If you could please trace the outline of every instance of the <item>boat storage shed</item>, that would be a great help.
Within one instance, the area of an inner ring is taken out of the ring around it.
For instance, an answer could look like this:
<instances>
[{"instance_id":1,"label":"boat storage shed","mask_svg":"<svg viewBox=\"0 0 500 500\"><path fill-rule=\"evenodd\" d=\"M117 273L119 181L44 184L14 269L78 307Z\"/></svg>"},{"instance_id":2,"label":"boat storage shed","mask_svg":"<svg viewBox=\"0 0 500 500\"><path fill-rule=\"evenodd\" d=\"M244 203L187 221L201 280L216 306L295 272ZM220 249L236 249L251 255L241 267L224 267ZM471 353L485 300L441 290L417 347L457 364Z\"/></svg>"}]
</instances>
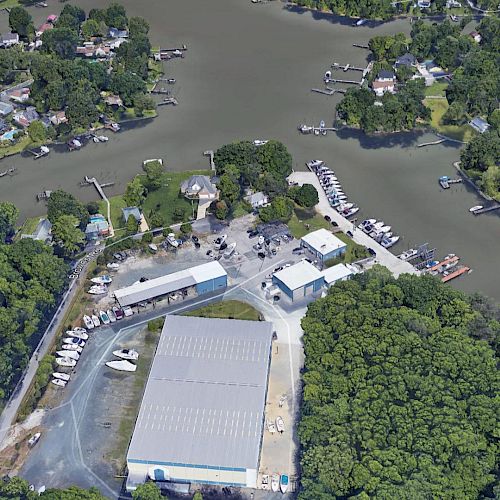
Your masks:
<instances>
[{"instance_id":1,"label":"boat storage shed","mask_svg":"<svg viewBox=\"0 0 500 500\"><path fill-rule=\"evenodd\" d=\"M273 274L272 283L276 285L293 301L297 300L320 290L324 283L323 274L313 265L304 259L297 263Z\"/></svg>"},{"instance_id":2,"label":"boat storage shed","mask_svg":"<svg viewBox=\"0 0 500 500\"><path fill-rule=\"evenodd\" d=\"M130 492L149 478L158 481L169 481L177 483L195 483L256 488L264 423L273 330L272 323L167 315L152 364L127 456L128 475L126 488Z\"/></svg>"},{"instance_id":3,"label":"boat storage shed","mask_svg":"<svg viewBox=\"0 0 500 500\"><path fill-rule=\"evenodd\" d=\"M341 263L326 269L322 272L326 286L328 287L333 286L336 282L340 281L344 281L350 278L354 273L354 271L344 264Z\"/></svg>"},{"instance_id":4,"label":"boat storage shed","mask_svg":"<svg viewBox=\"0 0 500 500\"><path fill-rule=\"evenodd\" d=\"M326 262L328 260L339 256L346 252L347 244L335 236L329 231L323 228L307 234L301 239L301 247L305 248L310 252L322 263Z\"/></svg>"},{"instance_id":5,"label":"boat storage shed","mask_svg":"<svg viewBox=\"0 0 500 500\"><path fill-rule=\"evenodd\" d=\"M218 261L214 261L204 264L135 284L115 291L115 297L121 307L133 305L141 302L160 298L174 292L193 288L196 292L199 295L219 290L227 287L227 273Z\"/></svg>"}]
</instances>

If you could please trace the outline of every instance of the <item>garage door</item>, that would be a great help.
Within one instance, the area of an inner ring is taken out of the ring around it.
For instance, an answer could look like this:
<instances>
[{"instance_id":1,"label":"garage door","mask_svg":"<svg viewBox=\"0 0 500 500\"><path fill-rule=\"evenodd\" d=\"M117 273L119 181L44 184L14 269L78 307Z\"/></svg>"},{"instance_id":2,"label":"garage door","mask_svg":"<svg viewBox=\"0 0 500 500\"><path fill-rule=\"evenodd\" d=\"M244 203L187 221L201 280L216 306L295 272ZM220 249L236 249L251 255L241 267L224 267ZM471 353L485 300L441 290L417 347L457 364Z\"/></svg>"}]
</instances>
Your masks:
<instances>
[{"instance_id":1,"label":"garage door","mask_svg":"<svg viewBox=\"0 0 500 500\"><path fill-rule=\"evenodd\" d=\"M305 295L309 295L313 293L314 289L314 284L309 284L305 289Z\"/></svg>"},{"instance_id":2,"label":"garage door","mask_svg":"<svg viewBox=\"0 0 500 500\"><path fill-rule=\"evenodd\" d=\"M302 287L299 288L293 291L293 300L298 299L304 296L304 288Z\"/></svg>"}]
</instances>

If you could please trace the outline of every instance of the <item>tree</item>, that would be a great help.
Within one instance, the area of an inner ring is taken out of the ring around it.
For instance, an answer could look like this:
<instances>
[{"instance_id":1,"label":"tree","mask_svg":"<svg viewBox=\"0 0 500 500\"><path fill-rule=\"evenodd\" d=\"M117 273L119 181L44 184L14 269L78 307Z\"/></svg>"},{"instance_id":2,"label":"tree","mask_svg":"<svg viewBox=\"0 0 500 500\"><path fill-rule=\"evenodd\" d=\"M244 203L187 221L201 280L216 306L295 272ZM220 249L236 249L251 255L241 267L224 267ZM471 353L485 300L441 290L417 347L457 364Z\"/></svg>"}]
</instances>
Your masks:
<instances>
[{"instance_id":1,"label":"tree","mask_svg":"<svg viewBox=\"0 0 500 500\"><path fill-rule=\"evenodd\" d=\"M463 168L467 170L478 171L482 172L486 171L489 167L500 163L500 139L499 134L495 131L489 131L473 138L461 152L461 160Z\"/></svg>"},{"instance_id":2,"label":"tree","mask_svg":"<svg viewBox=\"0 0 500 500\"><path fill-rule=\"evenodd\" d=\"M70 16L72 17L80 24L84 22L86 18L85 12L81 7L70 4L65 4L65 5L61 12L59 19L63 16Z\"/></svg>"},{"instance_id":3,"label":"tree","mask_svg":"<svg viewBox=\"0 0 500 500\"><path fill-rule=\"evenodd\" d=\"M124 29L127 25L127 21L126 12L125 8L121 5L116 3L112 3L105 11L105 20L106 24L110 27L114 27L118 29Z\"/></svg>"},{"instance_id":4,"label":"tree","mask_svg":"<svg viewBox=\"0 0 500 500\"><path fill-rule=\"evenodd\" d=\"M258 146L256 153L256 160L267 171L277 175L279 177L286 178L292 171L292 158L285 145L278 141L271 140L262 146Z\"/></svg>"},{"instance_id":5,"label":"tree","mask_svg":"<svg viewBox=\"0 0 500 500\"><path fill-rule=\"evenodd\" d=\"M162 500L161 492L157 486L152 482L148 482L138 486L136 490L132 492L132 496L133 500Z\"/></svg>"},{"instance_id":6,"label":"tree","mask_svg":"<svg viewBox=\"0 0 500 500\"><path fill-rule=\"evenodd\" d=\"M214 162L216 166L217 175L222 175L224 172L225 165L231 164L240 167L254 163L255 159L256 146L251 141L241 141L222 146L214 153Z\"/></svg>"},{"instance_id":7,"label":"tree","mask_svg":"<svg viewBox=\"0 0 500 500\"><path fill-rule=\"evenodd\" d=\"M127 220L126 225L126 231L128 235L133 235L137 233L139 226L139 224L137 220L134 216L130 215Z\"/></svg>"},{"instance_id":8,"label":"tree","mask_svg":"<svg viewBox=\"0 0 500 500\"><path fill-rule=\"evenodd\" d=\"M0 202L0 244L4 242L7 238L14 234L14 226L19 216L19 211L15 205L9 202Z\"/></svg>"},{"instance_id":9,"label":"tree","mask_svg":"<svg viewBox=\"0 0 500 500\"><path fill-rule=\"evenodd\" d=\"M133 100L134 109L137 116L142 116L145 110L152 110L156 109L156 104L154 100L149 94L136 94Z\"/></svg>"},{"instance_id":10,"label":"tree","mask_svg":"<svg viewBox=\"0 0 500 500\"><path fill-rule=\"evenodd\" d=\"M148 35L150 27L148 22L144 18L140 17L131 17L129 20L129 37L133 38L138 35Z\"/></svg>"},{"instance_id":11,"label":"tree","mask_svg":"<svg viewBox=\"0 0 500 500\"><path fill-rule=\"evenodd\" d=\"M9 13L9 25L13 32L18 33L21 38L27 39L31 37L34 33L34 29L31 16L23 7L12 7Z\"/></svg>"},{"instance_id":12,"label":"tree","mask_svg":"<svg viewBox=\"0 0 500 500\"><path fill-rule=\"evenodd\" d=\"M227 216L229 211L228 207L225 201L223 200L222 200L215 203L215 214L216 218L220 220L224 220Z\"/></svg>"},{"instance_id":13,"label":"tree","mask_svg":"<svg viewBox=\"0 0 500 500\"><path fill-rule=\"evenodd\" d=\"M186 234L190 234L192 231L192 225L189 223L183 223L182 225L181 223L180 229L181 233Z\"/></svg>"},{"instance_id":14,"label":"tree","mask_svg":"<svg viewBox=\"0 0 500 500\"><path fill-rule=\"evenodd\" d=\"M69 257L78 251L81 247L85 240L84 233L79 228L79 219L72 215L62 215L56 219L56 220L52 226L52 236L57 245L62 249L64 254Z\"/></svg>"},{"instance_id":15,"label":"tree","mask_svg":"<svg viewBox=\"0 0 500 500\"><path fill-rule=\"evenodd\" d=\"M203 500L203 496L201 492L200 491L196 491L193 496L193 499L191 500Z\"/></svg>"},{"instance_id":16,"label":"tree","mask_svg":"<svg viewBox=\"0 0 500 500\"><path fill-rule=\"evenodd\" d=\"M228 204L232 204L237 201L240 195L240 186L238 182L234 178L234 177L226 173L219 177L219 181L217 186L220 192L221 199L225 200Z\"/></svg>"},{"instance_id":17,"label":"tree","mask_svg":"<svg viewBox=\"0 0 500 500\"><path fill-rule=\"evenodd\" d=\"M88 80L85 79L78 82L75 89L68 95L68 103L66 111L66 115L71 126L75 128L82 128L86 129L91 126L92 123L96 122L99 116L99 113L96 107L96 104L99 98L98 92L94 85Z\"/></svg>"},{"instance_id":18,"label":"tree","mask_svg":"<svg viewBox=\"0 0 500 500\"><path fill-rule=\"evenodd\" d=\"M161 187L164 181L164 169L162 165L159 161L149 161L142 167L146 173L146 182L147 188L151 190L155 190Z\"/></svg>"},{"instance_id":19,"label":"tree","mask_svg":"<svg viewBox=\"0 0 500 500\"><path fill-rule=\"evenodd\" d=\"M152 229L164 227L165 224L165 220L163 216L160 212L154 212L149 218L149 224Z\"/></svg>"},{"instance_id":20,"label":"tree","mask_svg":"<svg viewBox=\"0 0 500 500\"><path fill-rule=\"evenodd\" d=\"M264 222L269 222L273 220L280 220L286 222L290 219L293 213L293 202L290 198L283 196L279 196L272 200L271 204L259 210L259 215L260 219Z\"/></svg>"},{"instance_id":21,"label":"tree","mask_svg":"<svg viewBox=\"0 0 500 500\"><path fill-rule=\"evenodd\" d=\"M462 125L466 120L466 111L465 107L462 103L458 101L453 101L444 114L442 118L442 123L447 124Z\"/></svg>"},{"instance_id":22,"label":"tree","mask_svg":"<svg viewBox=\"0 0 500 500\"><path fill-rule=\"evenodd\" d=\"M75 55L76 49L78 42L78 36L74 30L66 27L56 28L44 32L42 36L42 51L46 53L52 53L63 59L73 59Z\"/></svg>"},{"instance_id":23,"label":"tree","mask_svg":"<svg viewBox=\"0 0 500 500\"><path fill-rule=\"evenodd\" d=\"M139 177L135 177L133 180L128 183L124 197L126 203L130 206L141 206L145 198L147 192L145 187L142 183Z\"/></svg>"},{"instance_id":24,"label":"tree","mask_svg":"<svg viewBox=\"0 0 500 500\"><path fill-rule=\"evenodd\" d=\"M91 201L86 204L86 208L89 214L92 215L99 213L99 203L95 201Z\"/></svg>"},{"instance_id":25,"label":"tree","mask_svg":"<svg viewBox=\"0 0 500 500\"><path fill-rule=\"evenodd\" d=\"M89 214L84 205L73 196L73 195L62 190L53 191L47 203L47 216L53 225L59 217L63 215L74 215L79 221L79 226L83 227L87 222Z\"/></svg>"},{"instance_id":26,"label":"tree","mask_svg":"<svg viewBox=\"0 0 500 500\"><path fill-rule=\"evenodd\" d=\"M139 94L143 94L147 91L146 85L142 78L130 72L126 71L121 73L115 73L112 77L110 87L112 91L120 96L126 106L132 106L134 102L134 98Z\"/></svg>"},{"instance_id":27,"label":"tree","mask_svg":"<svg viewBox=\"0 0 500 500\"><path fill-rule=\"evenodd\" d=\"M45 127L40 120L35 120L29 124L28 129L28 134L31 140L35 143L43 143L47 138L47 132Z\"/></svg>"},{"instance_id":28,"label":"tree","mask_svg":"<svg viewBox=\"0 0 500 500\"><path fill-rule=\"evenodd\" d=\"M303 207L310 208L314 206L319 202L319 198L318 193L316 189L313 185L309 184L304 184L304 185L290 189L290 193L291 197L295 202Z\"/></svg>"},{"instance_id":29,"label":"tree","mask_svg":"<svg viewBox=\"0 0 500 500\"><path fill-rule=\"evenodd\" d=\"M87 40L93 37L105 35L103 34L101 28L101 24L97 20L93 19L89 19L83 23L81 29L83 35Z\"/></svg>"}]
</instances>

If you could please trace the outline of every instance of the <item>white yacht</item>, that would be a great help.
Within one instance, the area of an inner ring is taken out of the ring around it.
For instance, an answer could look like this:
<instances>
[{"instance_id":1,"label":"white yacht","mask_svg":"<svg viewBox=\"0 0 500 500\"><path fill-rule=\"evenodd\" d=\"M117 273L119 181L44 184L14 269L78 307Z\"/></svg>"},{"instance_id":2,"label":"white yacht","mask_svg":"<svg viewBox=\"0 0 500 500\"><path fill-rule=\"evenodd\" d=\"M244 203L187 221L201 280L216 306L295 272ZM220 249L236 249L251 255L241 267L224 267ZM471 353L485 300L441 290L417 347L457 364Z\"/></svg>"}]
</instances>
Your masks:
<instances>
[{"instance_id":1,"label":"white yacht","mask_svg":"<svg viewBox=\"0 0 500 500\"><path fill-rule=\"evenodd\" d=\"M137 366L127 360L121 360L119 361L115 361L105 362L106 366L119 371L135 372L137 368Z\"/></svg>"},{"instance_id":2,"label":"white yacht","mask_svg":"<svg viewBox=\"0 0 500 500\"><path fill-rule=\"evenodd\" d=\"M119 350L113 351L113 355L126 360L137 360L139 356L138 352L132 349L123 349Z\"/></svg>"},{"instance_id":3,"label":"white yacht","mask_svg":"<svg viewBox=\"0 0 500 500\"><path fill-rule=\"evenodd\" d=\"M84 315L83 318L84 323L87 329L93 329L95 326L93 322L91 317L87 315Z\"/></svg>"},{"instance_id":4,"label":"white yacht","mask_svg":"<svg viewBox=\"0 0 500 500\"><path fill-rule=\"evenodd\" d=\"M382 239L381 244L384 248L389 248L396 244L399 240L400 238L401 237L397 235L395 236L388 237L386 236Z\"/></svg>"},{"instance_id":5,"label":"white yacht","mask_svg":"<svg viewBox=\"0 0 500 500\"><path fill-rule=\"evenodd\" d=\"M68 358L78 361L80 356L77 352L68 350L64 350L60 351L56 351L56 354L61 357L64 358Z\"/></svg>"},{"instance_id":6,"label":"white yacht","mask_svg":"<svg viewBox=\"0 0 500 500\"><path fill-rule=\"evenodd\" d=\"M308 162L306 162L306 166L311 169L313 169L313 170L318 168L325 163L321 160L312 160Z\"/></svg>"},{"instance_id":7,"label":"white yacht","mask_svg":"<svg viewBox=\"0 0 500 500\"><path fill-rule=\"evenodd\" d=\"M474 213L484 208L482 205L476 205L478 206L474 206L469 209L469 212Z\"/></svg>"},{"instance_id":8,"label":"white yacht","mask_svg":"<svg viewBox=\"0 0 500 500\"><path fill-rule=\"evenodd\" d=\"M55 373L52 373L53 378L60 379L67 382L68 381L70 380L70 375L65 373L57 372L53 372Z\"/></svg>"}]
</instances>

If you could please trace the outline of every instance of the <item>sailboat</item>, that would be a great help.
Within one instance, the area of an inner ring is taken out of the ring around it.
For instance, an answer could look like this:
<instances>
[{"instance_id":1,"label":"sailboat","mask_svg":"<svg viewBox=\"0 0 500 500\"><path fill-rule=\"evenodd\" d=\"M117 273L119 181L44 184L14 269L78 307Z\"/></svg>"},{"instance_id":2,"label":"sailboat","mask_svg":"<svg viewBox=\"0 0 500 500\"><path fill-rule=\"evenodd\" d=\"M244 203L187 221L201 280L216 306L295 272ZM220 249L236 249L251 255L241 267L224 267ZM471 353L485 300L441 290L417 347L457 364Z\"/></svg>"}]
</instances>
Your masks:
<instances>
[{"instance_id":1,"label":"sailboat","mask_svg":"<svg viewBox=\"0 0 500 500\"><path fill-rule=\"evenodd\" d=\"M137 360L139 356L138 352L132 349L123 349L119 350L113 351L113 355L126 360Z\"/></svg>"}]
</instances>

